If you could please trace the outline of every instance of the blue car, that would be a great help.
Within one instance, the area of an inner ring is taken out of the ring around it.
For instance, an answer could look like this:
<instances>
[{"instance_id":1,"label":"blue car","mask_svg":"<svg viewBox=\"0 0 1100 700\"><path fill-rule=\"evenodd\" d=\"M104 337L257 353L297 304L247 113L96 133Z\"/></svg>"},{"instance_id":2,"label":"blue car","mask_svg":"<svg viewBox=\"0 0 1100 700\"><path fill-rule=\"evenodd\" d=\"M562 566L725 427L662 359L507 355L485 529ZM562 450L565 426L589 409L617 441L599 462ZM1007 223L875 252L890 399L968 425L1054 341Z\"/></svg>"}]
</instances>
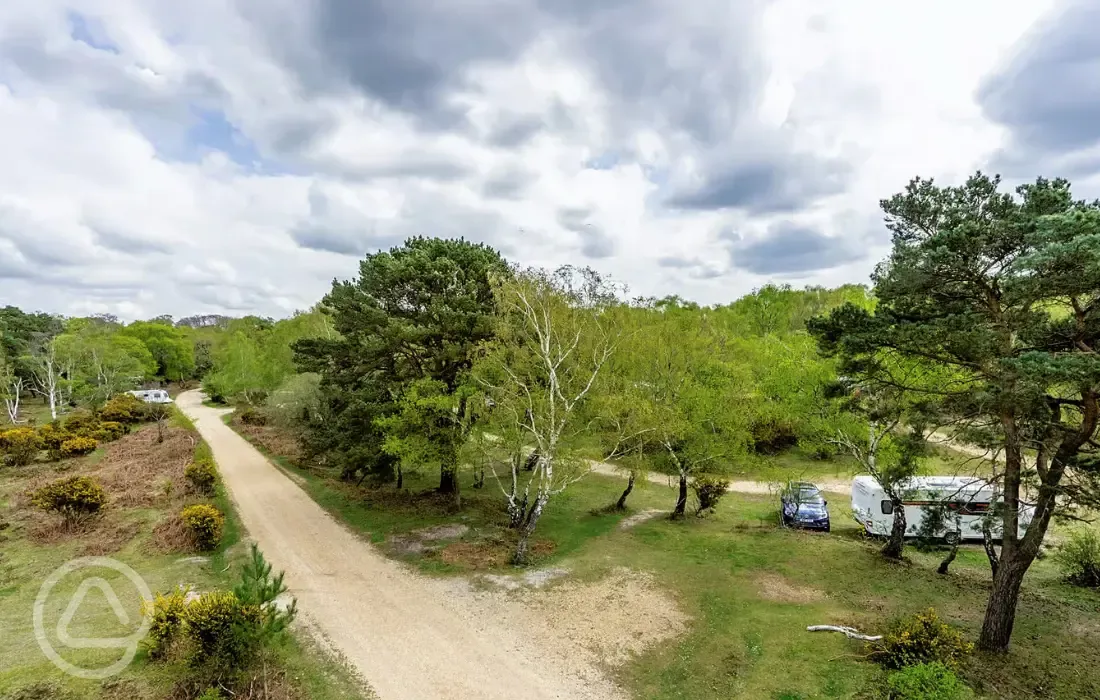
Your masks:
<instances>
[{"instance_id":1,"label":"blue car","mask_svg":"<svg viewBox=\"0 0 1100 700\"><path fill-rule=\"evenodd\" d=\"M830 520L826 501L821 492L814 484L806 482L789 482L781 494L781 505L782 521L784 526L818 530L826 532L830 532Z\"/></svg>"}]
</instances>

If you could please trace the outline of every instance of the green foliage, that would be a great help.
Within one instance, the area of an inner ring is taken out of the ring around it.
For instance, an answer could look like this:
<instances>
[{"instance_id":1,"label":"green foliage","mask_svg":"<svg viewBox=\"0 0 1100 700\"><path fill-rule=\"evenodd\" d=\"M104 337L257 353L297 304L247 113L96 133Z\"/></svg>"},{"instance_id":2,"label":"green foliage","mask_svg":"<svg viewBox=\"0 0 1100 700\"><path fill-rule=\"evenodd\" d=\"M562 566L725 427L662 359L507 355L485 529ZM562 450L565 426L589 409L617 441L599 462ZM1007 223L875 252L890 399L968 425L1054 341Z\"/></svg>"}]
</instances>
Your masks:
<instances>
[{"instance_id":1,"label":"green foliage","mask_svg":"<svg viewBox=\"0 0 1100 700\"><path fill-rule=\"evenodd\" d=\"M493 278L507 275L507 268L497 252L485 246L461 240L411 237L403 246L368 255L361 263L357 279L335 283L321 304L336 333L329 337L302 338L293 345L299 371L320 373L324 420L313 422L303 442L309 451L331 456L347 474L364 473L386 478L394 473L395 459L382 448L387 436L378 421L396 410L395 401L406 394L410 384L424 380L440 383L446 394L455 394L471 364L477 347L494 336ZM442 487L457 489L453 468L458 456L448 454L442 461ZM436 431L449 445L459 442ZM453 427L467 424L461 419Z\"/></svg>"},{"instance_id":2,"label":"green foliage","mask_svg":"<svg viewBox=\"0 0 1100 700\"><path fill-rule=\"evenodd\" d=\"M198 696L197 700L225 700L225 696L219 687L209 687L200 695Z\"/></svg>"},{"instance_id":3,"label":"green foliage","mask_svg":"<svg viewBox=\"0 0 1100 700\"><path fill-rule=\"evenodd\" d=\"M1010 642L1012 617L1022 578L1039 552L1051 516L1064 505L1096 503L1100 495L1100 480L1090 477L1067 488L1061 483L1068 467L1100 464L1100 443L1095 439L1100 418L1100 249L1100 203L1074 200L1068 181L1040 179L1016 188L1016 196L1000 191L1001 179L977 173L960 187L940 187L930 180L915 178L904 191L882 203L893 238L892 254L874 273L875 311L849 304L808 325L824 352L837 358L843 375L858 381L871 378L924 395L950 417L967 440L998 447L1005 456L1002 521L1006 554L994 583L980 642L985 650L1004 650ZM1041 481L1031 526L1016 547L1021 485L1029 472ZM916 365L939 376L939 381L912 380L907 369Z\"/></svg>"},{"instance_id":4,"label":"green foliage","mask_svg":"<svg viewBox=\"0 0 1100 700\"><path fill-rule=\"evenodd\" d=\"M307 312L296 313L293 317L276 322L252 317L228 322L226 332L211 349L212 369L204 375L203 388L213 400L221 402L240 402L258 406L274 393L285 380L296 372L292 347L297 340L310 338L331 339L337 337L330 318L318 308Z\"/></svg>"},{"instance_id":5,"label":"green foliage","mask_svg":"<svg viewBox=\"0 0 1100 700\"><path fill-rule=\"evenodd\" d=\"M42 448L47 451L49 461L56 461L62 458L61 445L75 436L62 428L60 422L56 421L41 426L37 431L42 444Z\"/></svg>"},{"instance_id":6,"label":"green foliage","mask_svg":"<svg viewBox=\"0 0 1100 700\"><path fill-rule=\"evenodd\" d=\"M71 476L50 483L35 491L31 497L31 504L39 509L60 514L69 522L74 523L92 515L99 513L107 501L106 493L96 480L86 476Z\"/></svg>"},{"instance_id":7,"label":"green foliage","mask_svg":"<svg viewBox=\"0 0 1100 700\"><path fill-rule=\"evenodd\" d=\"M118 332L125 337L132 337L142 342L156 363L156 376L172 382L193 377L195 369L194 348L193 343L186 330L153 321L135 321Z\"/></svg>"},{"instance_id":8,"label":"green foliage","mask_svg":"<svg viewBox=\"0 0 1100 700\"><path fill-rule=\"evenodd\" d=\"M232 589L235 596L244 604L258 607L262 612L261 624L253 631L257 638L256 644L263 646L273 641L283 634L296 617L297 611L297 601L292 599L291 603L284 609L280 609L275 601L288 590L284 583L284 573L273 574L271 567L256 544L252 543L250 547L249 558L242 568L239 583Z\"/></svg>"},{"instance_id":9,"label":"green foliage","mask_svg":"<svg viewBox=\"0 0 1100 700\"><path fill-rule=\"evenodd\" d=\"M99 412L100 420L128 425L139 423L146 419L147 413L146 405L142 400L131 394L123 393L109 399Z\"/></svg>"},{"instance_id":10,"label":"green foliage","mask_svg":"<svg viewBox=\"0 0 1100 700\"><path fill-rule=\"evenodd\" d=\"M43 439L34 429L26 427L20 427L0 431L0 454L3 454L5 462L10 465L19 466L30 464L44 447Z\"/></svg>"},{"instance_id":11,"label":"green foliage","mask_svg":"<svg viewBox=\"0 0 1100 700\"><path fill-rule=\"evenodd\" d=\"M268 398L264 407L264 412L279 427L296 432L312 428L323 421L324 399L321 390L321 374L307 372L290 375Z\"/></svg>"},{"instance_id":12,"label":"green foliage","mask_svg":"<svg viewBox=\"0 0 1100 700\"><path fill-rule=\"evenodd\" d=\"M1065 542L1059 547L1055 556L1067 580L1077 586L1096 588L1100 587L1100 537L1093 528L1088 528L1073 532Z\"/></svg>"},{"instance_id":13,"label":"green foliage","mask_svg":"<svg viewBox=\"0 0 1100 700\"><path fill-rule=\"evenodd\" d=\"M101 442L108 442L120 439L126 434L127 428L122 423L109 421L100 422L96 430L92 432L92 436Z\"/></svg>"},{"instance_id":14,"label":"green foliage","mask_svg":"<svg viewBox=\"0 0 1100 700\"><path fill-rule=\"evenodd\" d=\"M196 458L193 462L189 463L184 471L184 476L195 491L207 495L212 495L217 479L217 472L213 460L209 458Z\"/></svg>"},{"instance_id":15,"label":"green foliage","mask_svg":"<svg viewBox=\"0 0 1100 700\"><path fill-rule=\"evenodd\" d=\"M266 425L267 421L266 415L260 411L254 408L248 408L241 412L239 416L240 422L247 425L260 426Z\"/></svg>"},{"instance_id":16,"label":"green foliage","mask_svg":"<svg viewBox=\"0 0 1100 700\"><path fill-rule=\"evenodd\" d=\"M912 665L891 673L887 680L887 700L967 700L974 696L970 690L950 667L940 662L931 662Z\"/></svg>"},{"instance_id":17,"label":"green foliage","mask_svg":"<svg viewBox=\"0 0 1100 700\"><path fill-rule=\"evenodd\" d=\"M62 458L68 459L87 455L95 451L98 445L97 441L91 437L81 437L77 436L69 439L63 442L60 447L60 451Z\"/></svg>"},{"instance_id":18,"label":"green foliage","mask_svg":"<svg viewBox=\"0 0 1100 700\"><path fill-rule=\"evenodd\" d=\"M692 487L697 497L697 514L702 515L714 509L723 496L727 494L730 483L728 480L708 475L701 475L692 480Z\"/></svg>"},{"instance_id":19,"label":"green foliage","mask_svg":"<svg viewBox=\"0 0 1100 700\"><path fill-rule=\"evenodd\" d=\"M897 621L880 641L868 643L869 657L887 669L898 669L929 662L939 662L951 669L957 668L962 659L973 651L973 645L965 640L958 630L941 621L934 609Z\"/></svg>"},{"instance_id":20,"label":"green foliage","mask_svg":"<svg viewBox=\"0 0 1100 700\"><path fill-rule=\"evenodd\" d=\"M189 589L181 587L166 595L157 592L151 605L147 602L143 602L143 614L149 616L151 622L148 634L143 643L152 659L162 659L170 655L173 648L180 639L186 621L188 604L186 600Z\"/></svg>"},{"instance_id":21,"label":"green foliage","mask_svg":"<svg viewBox=\"0 0 1100 700\"><path fill-rule=\"evenodd\" d=\"M190 644L190 663L196 667L205 667L218 676L239 671L249 667L255 652L253 630L262 624L263 612L258 606L245 604L233 592L215 591L203 595L186 607L186 631Z\"/></svg>"},{"instance_id":22,"label":"green foliage","mask_svg":"<svg viewBox=\"0 0 1100 700\"><path fill-rule=\"evenodd\" d=\"M91 411L85 410L78 410L67 415L62 423L63 430L73 434L80 435L89 433L98 427L98 422L95 416Z\"/></svg>"},{"instance_id":23,"label":"green foliage","mask_svg":"<svg viewBox=\"0 0 1100 700\"><path fill-rule=\"evenodd\" d=\"M253 543L238 583L231 592L216 591L204 595L186 607L184 617L186 633L190 643L190 663L213 678L223 678L248 670L263 651L284 637L296 614L296 601L282 611L276 603L277 597L286 592L282 573L273 576L271 567Z\"/></svg>"},{"instance_id":24,"label":"green foliage","mask_svg":"<svg viewBox=\"0 0 1100 700\"><path fill-rule=\"evenodd\" d=\"M223 514L215 507L204 504L196 504L185 508L181 511L180 515L190 534L197 549L201 551L211 551L216 549L220 543L225 522Z\"/></svg>"},{"instance_id":25,"label":"green foliage","mask_svg":"<svg viewBox=\"0 0 1100 700\"><path fill-rule=\"evenodd\" d=\"M145 377L156 375L157 364L149 350L141 340L121 333L122 327L116 322L92 318L74 318L65 322L65 332L55 340L57 354L66 359L69 379L72 383L73 394L81 404L94 407L102 404L112 395L132 388Z\"/></svg>"}]
</instances>

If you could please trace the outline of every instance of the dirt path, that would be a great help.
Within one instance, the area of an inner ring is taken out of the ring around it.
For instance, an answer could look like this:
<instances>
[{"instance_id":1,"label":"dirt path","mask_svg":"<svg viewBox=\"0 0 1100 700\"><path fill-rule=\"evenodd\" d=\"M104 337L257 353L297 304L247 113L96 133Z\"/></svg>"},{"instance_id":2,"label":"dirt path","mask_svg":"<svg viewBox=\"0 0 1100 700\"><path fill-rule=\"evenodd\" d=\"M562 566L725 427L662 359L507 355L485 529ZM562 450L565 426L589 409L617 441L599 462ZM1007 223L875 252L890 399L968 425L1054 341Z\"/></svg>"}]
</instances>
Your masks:
<instances>
[{"instance_id":1,"label":"dirt path","mask_svg":"<svg viewBox=\"0 0 1100 700\"><path fill-rule=\"evenodd\" d=\"M384 557L333 519L305 493L220 419L225 411L202 406L199 391L182 393L177 401L210 446L245 527L276 569L286 570L286 580L310 626L315 628L358 670L382 700L551 700L617 700L627 696L584 657L546 643L546 634L530 634L531 619L519 619L505 606L471 589L466 582L428 579Z\"/></svg>"},{"instance_id":2,"label":"dirt path","mask_svg":"<svg viewBox=\"0 0 1100 700\"><path fill-rule=\"evenodd\" d=\"M728 491L742 493L764 495L774 493L772 486L768 482L739 480L731 482ZM823 491L846 495L850 494L851 485L850 481L828 480L817 479L813 482ZM604 462L590 461L590 465L593 472L605 475L625 478L625 471L613 464ZM648 473L647 478L651 482L672 487L678 483L671 477L665 474L655 473Z\"/></svg>"}]
</instances>

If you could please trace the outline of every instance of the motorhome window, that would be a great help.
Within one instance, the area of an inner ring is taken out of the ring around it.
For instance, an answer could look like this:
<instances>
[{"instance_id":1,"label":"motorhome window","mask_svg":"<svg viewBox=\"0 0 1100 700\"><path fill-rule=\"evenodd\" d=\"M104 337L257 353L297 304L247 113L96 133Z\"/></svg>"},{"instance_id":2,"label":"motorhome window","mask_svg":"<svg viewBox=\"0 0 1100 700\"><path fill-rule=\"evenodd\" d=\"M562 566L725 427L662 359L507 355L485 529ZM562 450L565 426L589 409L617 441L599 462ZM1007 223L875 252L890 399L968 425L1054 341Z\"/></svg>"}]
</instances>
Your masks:
<instances>
[{"instance_id":1,"label":"motorhome window","mask_svg":"<svg viewBox=\"0 0 1100 700\"><path fill-rule=\"evenodd\" d=\"M990 503L975 502L964 504L960 512L964 515L976 515L989 513L988 512L990 508Z\"/></svg>"},{"instance_id":2,"label":"motorhome window","mask_svg":"<svg viewBox=\"0 0 1100 700\"><path fill-rule=\"evenodd\" d=\"M880 505L882 514L889 515L893 513L893 503L889 500L882 500Z\"/></svg>"}]
</instances>

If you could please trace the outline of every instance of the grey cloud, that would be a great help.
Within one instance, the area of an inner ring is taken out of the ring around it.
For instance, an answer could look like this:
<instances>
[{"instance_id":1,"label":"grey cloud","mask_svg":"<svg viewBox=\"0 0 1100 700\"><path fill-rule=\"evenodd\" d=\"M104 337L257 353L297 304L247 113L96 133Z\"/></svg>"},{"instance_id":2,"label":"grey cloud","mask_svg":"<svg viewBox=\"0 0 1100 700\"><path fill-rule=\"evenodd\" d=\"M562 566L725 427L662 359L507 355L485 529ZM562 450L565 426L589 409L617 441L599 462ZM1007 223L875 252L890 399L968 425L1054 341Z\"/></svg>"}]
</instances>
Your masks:
<instances>
[{"instance_id":1,"label":"grey cloud","mask_svg":"<svg viewBox=\"0 0 1100 700\"><path fill-rule=\"evenodd\" d=\"M857 246L844 239L828 236L813 228L791 223L773 225L763 237L746 239L735 233L727 233L724 237L728 242L731 263L735 267L758 275L804 273L828 269L860 259L864 256Z\"/></svg>"},{"instance_id":2,"label":"grey cloud","mask_svg":"<svg viewBox=\"0 0 1100 700\"><path fill-rule=\"evenodd\" d=\"M1065 154L1100 143L1100 40L1096 37L1100 23L1100 4L1092 0L1071 0L1022 39L1012 60L984 80L976 96L987 118L1008 128L1012 136L1012 148L1001 158L1011 161L1015 150L1017 160L1029 160L1019 152L1029 153L1031 158Z\"/></svg>"},{"instance_id":3,"label":"grey cloud","mask_svg":"<svg viewBox=\"0 0 1100 700\"><path fill-rule=\"evenodd\" d=\"M88 227L92 230L98 243L107 249L126 254L138 256L153 253L170 253L170 247L162 242L138 236L104 224L96 224L88 223Z\"/></svg>"},{"instance_id":4,"label":"grey cloud","mask_svg":"<svg viewBox=\"0 0 1100 700\"><path fill-rule=\"evenodd\" d=\"M698 263L692 260L675 256L663 256L657 259L657 266L674 269L685 269L693 267Z\"/></svg>"},{"instance_id":5,"label":"grey cloud","mask_svg":"<svg viewBox=\"0 0 1100 700\"><path fill-rule=\"evenodd\" d=\"M674 208L690 210L710 210L739 209L752 214L791 212L802 208L817 198L843 191L849 171L848 167L838 162L825 162L809 157L801 161L780 154L771 160L759 160L747 163L735 162L725 164L704 175L701 182L674 191L665 203Z\"/></svg>"},{"instance_id":6,"label":"grey cloud","mask_svg":"<svg viewBox=\"0 0 1100 700\"><path fill-rule=\"evenodd\" d=\"M557 214L557 222L565 229L575 232L582 232L587 225L589 219L593 213L591 209L583 208L561 208Z\"/></svg>"},{"instance_id":7,"label":"grey cloud","mask_svg":"<svg viewBox=\"0 0 1100 700\"><path fill-rule=\"evenodd\" d=\"M332 73L341 76L362 91L396 109L412 114L427 126L450 128L464 119L464 114L445 99L447 92L461 82L463 71L475 62L513 59L535 35L536 19L524 3L493 3L393 2L389 0L318 0L312 23L322 65L313 65L307 78L324 83Z\"/></svg>"},{"instance_id":8,"label":"grey cloud","mask_svg":"<svg viewBox=\"0 0 1100 700\"><path fill-rule=\"evenodd\" d=\"M304 22L310 29L298 37L272 16L277 10L249 0L247 15L262 28L268 45L309 90L335 94L351 87L434 128L451 128L465 122L465 112L447 98L466 83L468 69L476 65L513 62L537 40L550 37L613 97L613 108L621 122L683 132L704 143L724 142L760 96L767 75L757 51L756 22L763 5L757 0L703 0L685 5L653 0L610 0L596 4L574 0L519 0L503 3L392 2L388 0L318 0ZM489 137L504 143L532 134L534 123L509 126Z\"/></svg>"},{"instance_id":9,"label":"grey cloud","mask_svg":"<svg viewBox=\"0 0 1100 700\"><path fill-rule=\"evenodd\" d=\"M414 177L442 181L452 181L461 179L469 173L468 166L444 156L425 153L409 153L396 158L389 162L370 164L357 164L328 161L329 169L345 178L364 180L383 178L399 178Z\"/></svg>"},{"instance_id":10,"label":"grey cloud","mask_svg":"<svg viewBox=\"0 0 1100 700\"><path fill-rule=\"evenodd\" d=\"M601 259L611 257L615 252L615 241L600 228L590 221L592 210L585 208L561 208L557 214L557 222L563 228L578 234L581 240L581 253L590 259Z\"/></svg>"},{"instance_id":11,"label":"grey cloud","mask_svg":"<svg viewBox=\"0 0 1100 700\"><path fill-rule=\"evenodd\" d=\"M63 232L56 230L50 223L39 218L32 212L18 205L9 203L0 203L0 240L7 240L29 262L38 266L55 267L88 262L88 250L77 240Z\"/></svg>"},{"instance_id":12,"label":"grey cloud","mask_svg":"<svg viewBox=\"0 0 1100 700\"><path fill-rule=\"evenodd\" d=\"M534 115L509 118L494 126L486 140L490 144L502 148L515 148L527 142L546 127L546 123L540 116Z\"/></svg>"},{"instance_id":13,"label":"grey cloud","mask_svg":"<svg viewBox=\"0 0 1100 700\"><path fill-rule=\"evenodd\" d=\"M309 216L290 230L290 236L296 243L304 248L346 255L360 256L373 247L371 239L373 224L369 219L354 208L327 193L321 185L315 183L309 190Z\"/></svg>"},{"instance_id":14,"label":"grey cloud","mask_svg":"<svg viewBox=\"0 0 1100 700\"><path fill-rule=\"evenodd\" d=\"M481 189L483 195L490 198L512 200L519 200L522 194L536 179L533 174L513 168L508 168L492 174L484 182Z\"/></svg>"},{"instance_id":15,"label":"grey cloud","mask_svg":"<svg viewBox=\"0 0 1100 700\"><path fill-rule=\"evenodd\" d=\"M677 256L664 256L657 259L657 266L671 270L684 271L689 278L704 280L720 277L728 273L726 267L707 263L698 258L688 258Z\"/></svg>"}]
</instances>

